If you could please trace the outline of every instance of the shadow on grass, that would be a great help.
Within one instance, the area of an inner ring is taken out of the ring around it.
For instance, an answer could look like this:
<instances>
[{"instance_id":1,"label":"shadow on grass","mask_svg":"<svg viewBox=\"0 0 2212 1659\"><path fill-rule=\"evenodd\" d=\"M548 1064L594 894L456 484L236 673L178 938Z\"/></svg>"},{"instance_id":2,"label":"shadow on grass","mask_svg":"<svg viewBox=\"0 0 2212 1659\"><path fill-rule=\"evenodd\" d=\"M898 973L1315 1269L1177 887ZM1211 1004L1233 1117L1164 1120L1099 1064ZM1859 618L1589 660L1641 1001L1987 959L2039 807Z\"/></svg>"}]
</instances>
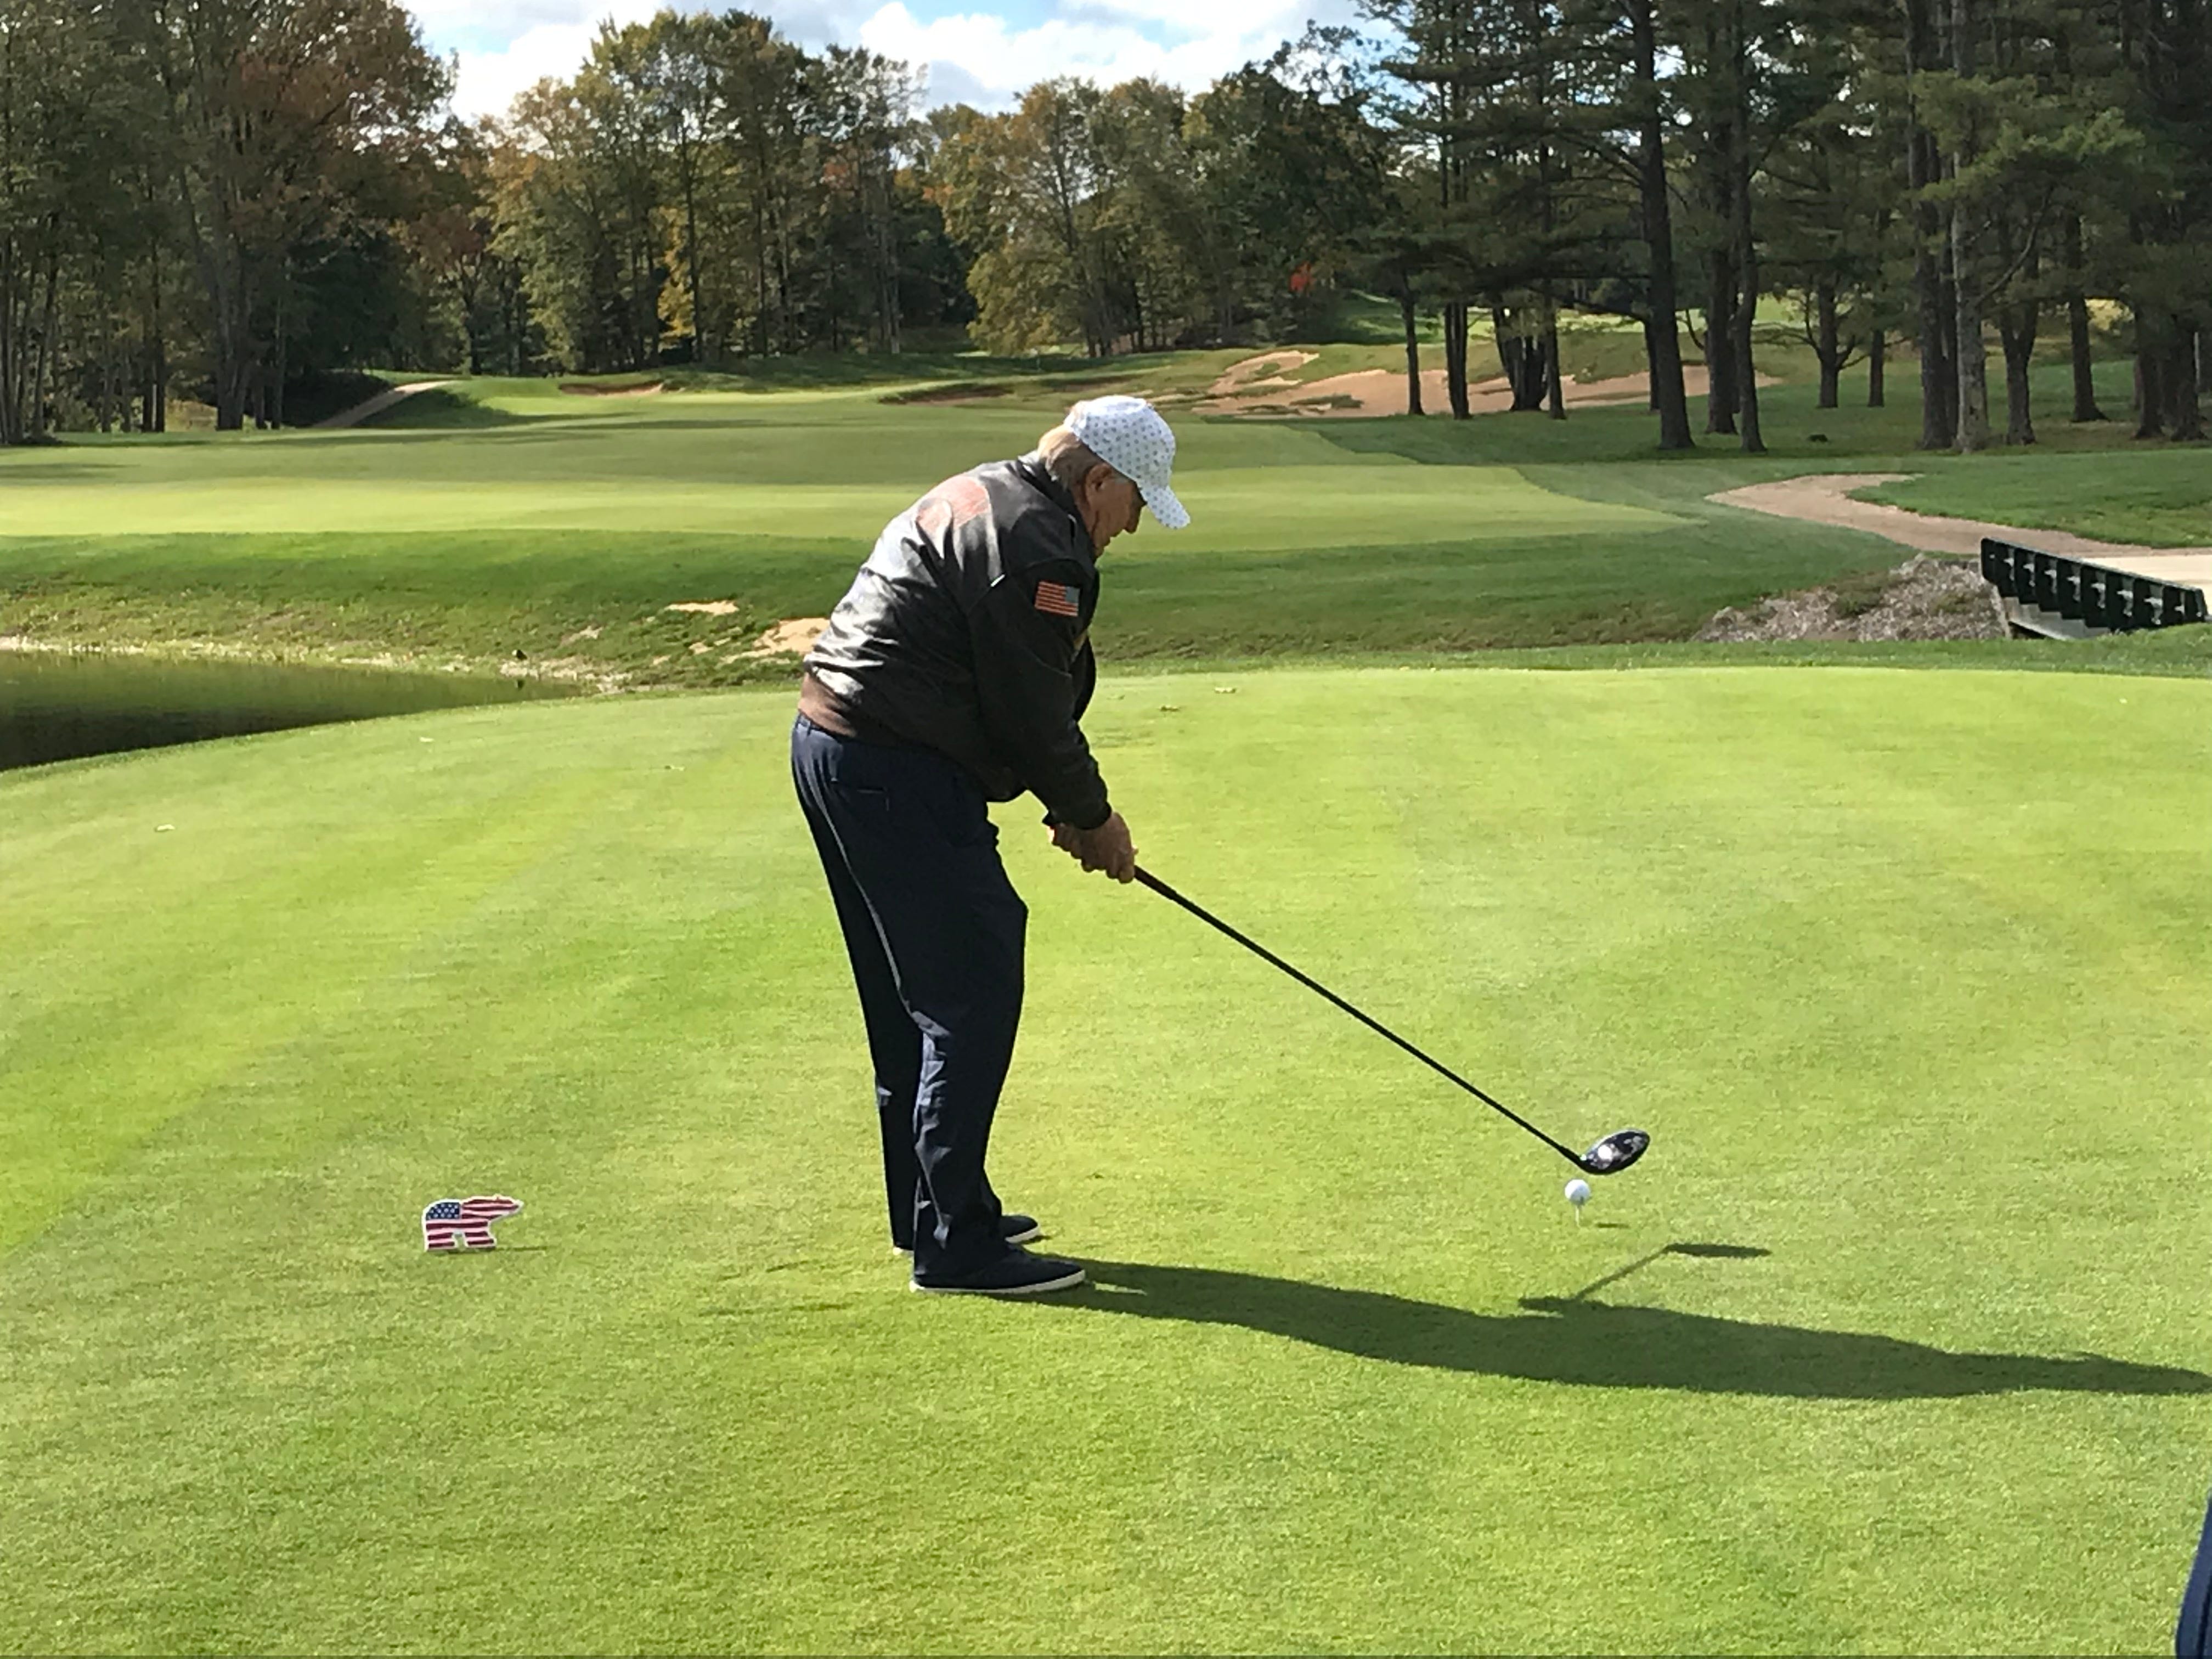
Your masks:
<instances>
[{"instance_id":1,"label":"shadow on grass","mask_svg":"<svg viewBox=\"0 0 2212 1659\"><path fill-rule=\"evenodd\" d=\"M507 428L561 417L552 414L528 415L497 409L452 389L434 387L402 398L356 424L354 429L385 432L437 431Z\"/></svg>"},{"instance_id":2,"label":"shadow on grass","mask_svg":"<svg viewBox=\"0 0 2212 1659\"><path fill-rule=\"evenodd\" d=\"M1389 1363L1575 1385L1833 1400L1954 1398L2035 1389L2150 1395L2212 1394L2212 1376L2184 1368L2130 1363L2087 1353L2068 1357L1952 1352L1875 1334L1822 1330L1559 1297L1524 1298L1519 1315L1489 1315L1384 1294L1200 1267L1098 1261L1089 1265L1096 1289L1053 1306L1072 1311L1236 1326Z\"/></svg>"},{"instance_id":3,"label":"shadow on grass","mask_svg":"<svg viewBox=\"0 0 2212 1659\"><path fill-rule=\"evenodd\" d=\"M1676 1242L1662 1246L1607 1274L1574 1293L1571 1300L1583 1300L1597 1291L1620 1281L1666 1256L1725 1260L1753 1260L1765 1258L1772 1253L1760 1247L1720 1243Z\"/></svg>"}]
</instances>

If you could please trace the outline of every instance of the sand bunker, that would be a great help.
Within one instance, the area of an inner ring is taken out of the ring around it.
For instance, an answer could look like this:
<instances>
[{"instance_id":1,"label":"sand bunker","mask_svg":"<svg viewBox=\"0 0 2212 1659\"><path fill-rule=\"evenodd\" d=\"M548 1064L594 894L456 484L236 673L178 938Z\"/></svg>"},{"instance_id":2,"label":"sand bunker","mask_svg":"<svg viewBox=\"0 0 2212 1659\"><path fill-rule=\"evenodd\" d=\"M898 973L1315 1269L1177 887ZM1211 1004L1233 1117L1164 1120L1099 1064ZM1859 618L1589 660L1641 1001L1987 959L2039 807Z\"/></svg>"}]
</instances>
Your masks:
<instances>
[{"instance_id":1,"label":"sand bunker","mask_svg":"<svg viewBox=\"0 0 2212 1659\"><path fill-rule=\"evenodd\" d=\"M787 619L764 631L746 654L758 656L782 653L803 655L811 649L828 626L830 618L817 617Z\"/></svg>"},{"instance_id":2,"label":"sand bunker","mask_svg":"<svg viewBox=\"0 0 2212 1659\"><path fill-rule=\"evenodd\" d=\"M664 382L655 381L649 384L611 386L585 383L562 383L558 389L562 392L570 395L612 398L647 396L660 393L665 389Z\"/></svg>"},{"instance_id":3,"label":"sand bunker","mask_svg":"<svg viewBox=\"0 0 2212 1659\"><path fill-rule=\"evenodd\" d=\"M724 665L784 654L800 656L810 651L830 623L826 616L785 619L763 630L750 644L720 655L716 660ZM737 615L743 607L732 599L678 602L663 607L664 611L720 618ZM690 642L688 651L700 656L731 645L734 636L726 635L713 639ZM657 659L654 666L667 659Z\"/></svg>"},{"instance_id":4,"label":"sand bunker","mask_svg":"<svg viewBox=\"0 0 2212 1659\"><path fill-rule=\"evenodd\" d=\"M1316 359L1317 353L1285 349L1255 356L1231 365L1210 386L1207 396L1218 399L1255 394L1261 388L1293 387L1298 384L1281 371L1295 370Z\"/></svg>"},{"instance_id":5,"label":"sand bunker","mask_svg":"<svg viewBox=\"0 0 2212 1659\"><path fill-rule=\"evenodd\" d=\"M1401 369L1376 369L1330 376L1292 386L1282 381L1250 382L1231 396L1217 392L1194 406L1200 413L1285 415L1346 417L1369 417L1407 414L1407 379ZM1562 383L1563 400L1569 408L1649 402L1648 376L1638 374L1583 382L1569 375ZM1502 375L1469 385L1469 412L1485 414L1510 410L1512 401L1510 383ZM1421 377L1424 413L1433 416L1450 414L1444 370L1425 369ZM1707 390L1706 369L1700 365L1684 367L1685 392L1690 397L1703 397ZM1762 387L1778 383L1772 377L1760 376Z\"/></svg>"}]
</instances>

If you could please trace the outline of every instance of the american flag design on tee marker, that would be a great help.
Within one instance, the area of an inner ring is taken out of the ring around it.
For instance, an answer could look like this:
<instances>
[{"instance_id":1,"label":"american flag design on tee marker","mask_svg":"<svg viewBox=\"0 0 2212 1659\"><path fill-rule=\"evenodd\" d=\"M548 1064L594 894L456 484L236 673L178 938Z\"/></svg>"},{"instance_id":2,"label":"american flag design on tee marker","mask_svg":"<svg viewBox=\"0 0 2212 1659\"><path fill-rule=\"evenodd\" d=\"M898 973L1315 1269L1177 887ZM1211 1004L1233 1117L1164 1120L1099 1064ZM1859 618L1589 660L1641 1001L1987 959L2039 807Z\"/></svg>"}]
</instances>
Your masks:
<instances>
[{"instance_id":1,"label":"american flag design on tee marker","mask_svg":"<svg viewBox=\"0 0 2212 1659\"><path fill-rule=\"evenodd\" d=\"M523 1206L520 1200L503 1195L477 1195L461 1200L446 1199L428 1205L422 1216L425 1249L495 1249L495 1241L489 1231L490 1222L518 1212Z\"/></svg>"},{"instance_id":2,"label":"american flag design on tee marker","mask_svg":"<svg viewBox=\"0 0 2212 1659\"><path fill-rule=\"evenodd\" d=\"M1047 581L1038 583L1034 599L1035 608L1047 614L1072 618L1079 617L1079 590L1071 585Z\"/></svg>"}]
</instances>

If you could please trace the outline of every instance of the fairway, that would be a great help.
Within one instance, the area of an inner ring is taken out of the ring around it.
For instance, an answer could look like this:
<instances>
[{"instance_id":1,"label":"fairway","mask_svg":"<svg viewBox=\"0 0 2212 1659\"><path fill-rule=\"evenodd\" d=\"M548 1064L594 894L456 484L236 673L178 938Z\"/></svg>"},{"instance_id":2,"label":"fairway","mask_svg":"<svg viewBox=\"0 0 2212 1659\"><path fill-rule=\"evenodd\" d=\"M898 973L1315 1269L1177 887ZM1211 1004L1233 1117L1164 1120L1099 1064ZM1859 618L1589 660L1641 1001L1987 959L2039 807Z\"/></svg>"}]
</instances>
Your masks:
<instances>
[{"instance_id":1,"label":"fairway","mask_svg":"<svg viewBox=\"0 0 2212 1659\"><path fill-rule=\"evenodd\" d=\"M1055 417L1049 402L1014 409L885 404L883 392L661 394L612 415L592 411L596 400L542 391L526 403L486 382L479 410L520 405L544 411L514 424L459 431L295 434L251 444L186 439L154 447L85 444L52 457L9 457L0 538L375 535L495 531L653 532L842 539L857 550L928 486L988 455L1022 453ZM1423 467L1394 453L1348 452L1322 432L1280 424L1191 422L1180 446L1178 481L1196 522L1170 544L1175 556L1237 550L1336 549L1656 532L1680 526L1680 518L1639 506L1586 501L1529 483L1510 466Z\"/></svg>"},{"instance_id":2,"label":"fairway","mask_svg":"<svg viewBox=\"0 0 2212 1659\"><path fill-rule=\"evenodd\" d=\"M885 521L944 477L1029 448L1078 389L1048 374L1012 378L999 397L927 402L878 369L860 385L672 391L639 398L579 397L542 381L459 380L385 417L422 423L348 431L101 440L0 453L0 633L52 645L493 671L523 653L537 674L602 685L710 687L788 677L790 665L750 651L773 624L828 612ZM1771 388L1775 455L1747 459L1711 440L1694 456L1655 459L1641 409L1578 410L1572 419L1282 421L1178 416L1177 483L1195 518L1182 533L1148 527L1111 550L1097 635L1106 663L1425 657L1435 653L1687 641L1717 609L1895 566L1900 550L1876 538L1717 505L1713 494L1824 466L1921 474L1899 489L1929 510L2002 514L2116 536L2187 540L2202 490L2187 447L2115 457L2111 429L2063 434L2077 451L1983 460L1912 454L1909 409L1812 409L1808 387ZM1180 363L1114 369L1116 386L1190 377ZM667 610L708 599L735 606L725 616ZM2037 647L1997 645L2001 658L2035 665ZM1977 481L1992 469L2008 481L1998 499Z\"/></svg>"},{"instance_id":3,"label":"fairway","mask_svg":"<svg viewBox=\"0 0 2212 1659\"><path fill-rule=\"evenodd\" d=\"M310 1650L2148 1651L2165 1641L2202 1508L2212 1368L2202 1281L2204 1011L2212 998L2212 686L2201 679L1818 669L1581 674L1287 668L1109 679L1087 725L1146 865L1573 1142L1635 1123L1655 1147L1573 1219L1560 1162L1310 995L1152 896L1085 877L1044 846L1028 802L999 814L1031 916L1027 1023L994 1144L997 1183L1098 1282L1052 1306L913 1297L886 1249L858 1011L783 763L789 689L443 712L0 775L0 1649ZM489 1257L426 1258L415 1221L426 1201L480 1190L526 1200Z\"/></svg>"},{"instance_id":4,"label":"fairway","mask_svg":"<svg viewBox=\"0 0 2212 1659\"><path fill-rule=\"evenodd\" d=\"M521 651L545 673L637 685L728 684L789 672L745 653L778 621L827 614L884 523L939 480L990 459L1024 453L1065 409L1067 393L1035 379L1005 397L973 402L901 403L897 384L589 398L531 382L460 381L427 411L403 404L388 418L465 419L454 426L73 443L0 455L0 632L44 642L494 668ZM1289 422L1179 417L1176 480L1194 522L1182 533L1148 527L1109 554L1098 639L1110 661L1379 653L1686 638L1719 607L1895 562L1887 545L1845 532L1752 517L1705 500L1713 490L1792 471L1792 462L1652 461L1639 410L1578 413L1571 452L1549 422ZM720 617L665 609L708 599L737 607Z\"/></svg>"},{"instance_id":5,"label":"fairway","mask_svg":"<svg viewBox=\"0 0 2212 1659\"><path fill-rule=\"evenodd\" d=\"M592 481L536 476L537 467L506 469L500 480L428 480L406 473L410 452L389 450L393 470L387 478L332 478L282 453L256 458L265 469L225 478L151 483L100 481L95 489L69 472L42 488L35 477L14 488L0 535L13 537L279 534L639 530L641 522L638 479ZM1291 487L1276 467L1193 468L1185 490L1195 522L1172 546L1176 555L1262 549L1307 550L1644 532L1674 527L1681 520L1646 508L1585 501L1536 486L1510 468L1426 469L1389 455L1330 466L1339 455L1318 436L1296 434L1311 452L1284 465L1327 467L1304 489ZM937 478L917 471L898 484L652 482L650 526L672 533L845 538L863 547ZM498 437L477 437L492 465L505 461ZM622 465L625 446L602 446L601 465ZM1037 435L1031 431L1007 446L1017 453Z\"/></svg>"}]
</instances>

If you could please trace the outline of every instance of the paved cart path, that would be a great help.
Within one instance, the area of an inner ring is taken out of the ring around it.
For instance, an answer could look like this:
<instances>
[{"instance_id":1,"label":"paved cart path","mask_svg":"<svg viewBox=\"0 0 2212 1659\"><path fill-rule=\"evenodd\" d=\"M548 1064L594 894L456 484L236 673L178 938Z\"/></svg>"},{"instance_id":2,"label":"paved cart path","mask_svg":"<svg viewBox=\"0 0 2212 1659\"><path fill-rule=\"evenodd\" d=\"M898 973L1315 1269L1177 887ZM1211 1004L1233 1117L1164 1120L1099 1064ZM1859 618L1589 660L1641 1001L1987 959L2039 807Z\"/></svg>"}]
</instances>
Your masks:
<instances>
[{"instance_id":1,"label":"paved cart path","mask_svg":"<svg viewBox=\"0 0 2212 1659\"><path fill-rule=\"evenodd\" d=\"M1914 475L1838 473L1813 475L1729 489L1708 497L1714 502L1783 517L1862 530L1925 552L1976 556L1985 535L2040 550L2212 592L2212 547L2155 548L2106 542L2057 531L2014 526L1917 513L1894 506L1851 499L1851 492L1908 479Z\"/></svg>"},{"instance_id":2,"label":"paved cart path","mask_svg":"<svg viewBox=\"0 0 2212 1659\"><path fill-rule=\"evenodd\" d=\"M314 424L314 429L334 429L351 428L380 413L414 394L443 385L445 381L433 380L392 386L362 403Z\"/></svg>"}]
</instances>

